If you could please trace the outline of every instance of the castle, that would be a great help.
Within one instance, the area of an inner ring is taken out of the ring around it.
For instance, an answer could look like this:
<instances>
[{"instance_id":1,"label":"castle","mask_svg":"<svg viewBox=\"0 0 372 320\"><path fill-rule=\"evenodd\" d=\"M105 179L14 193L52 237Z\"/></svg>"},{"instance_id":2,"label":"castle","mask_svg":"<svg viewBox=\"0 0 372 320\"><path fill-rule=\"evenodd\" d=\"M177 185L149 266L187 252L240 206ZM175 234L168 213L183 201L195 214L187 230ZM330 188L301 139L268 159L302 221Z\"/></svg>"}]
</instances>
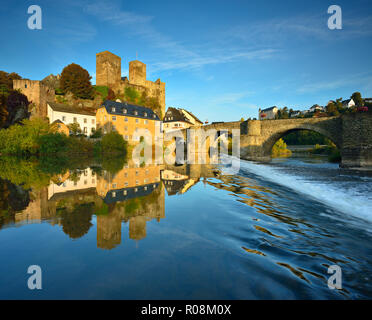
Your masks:
<instances>
[{"instance_id":1,"label":"castle","mask_svg":"<svg viewBox=\"0 0 372 320\"><path fill-rule=\"evenodd\" d=\"M121 58L118 56L108 51L104 51L96 54L96 86L106 86L110 88L117 94L124 93L125 88L130 87L135 89L142 94L145 93L147 97L155 98L160 107L151 107L161 120L165 113L165 83L159 79L153 82L146 79L146 65L138 60L129 61L129 81L127 77L121 77ZM55 102L55 90L46 85L42 81L22 79L20 80L13 80L13 88L20 91L27 96L28 100L32 102L31 116L47 117L47 102Z\"/></svg>"},{"instance_id":2,"label":"castle","mask_svg":"<svg viewBox=\"0 0 372 320\"><path fill-rule=\"evenodd\" d=\"M21 90L22 93L27 96L28 100L33 104L31 111L32 116L37 115L35 116L47 117L47 101L54 101L55 97L55 90L45 85L41 81L35 80L22 79L20 80L13 80L13 88L16 90Z\"/></svg>"},{"instance_id":3,"label":"castle","mask_svg":"<svg viewBox=\"0 0 372 320\"><path fill-rule=\"evenodd\" d=\"M124 92L125 88L130 87L135 89L141 93L145 93L149 97L156 98L160 106L160 110L152 110L162 119L165 113L165 83L160 81L160 78L154 82L146 79L146 65L140 61L136 60L129 62L129 81L127 77L121 77L121 58L118 56L108 51L104 51L96 54L96 86L106 86L112 89L116 94Z\"/></svg>"}]
</instances>

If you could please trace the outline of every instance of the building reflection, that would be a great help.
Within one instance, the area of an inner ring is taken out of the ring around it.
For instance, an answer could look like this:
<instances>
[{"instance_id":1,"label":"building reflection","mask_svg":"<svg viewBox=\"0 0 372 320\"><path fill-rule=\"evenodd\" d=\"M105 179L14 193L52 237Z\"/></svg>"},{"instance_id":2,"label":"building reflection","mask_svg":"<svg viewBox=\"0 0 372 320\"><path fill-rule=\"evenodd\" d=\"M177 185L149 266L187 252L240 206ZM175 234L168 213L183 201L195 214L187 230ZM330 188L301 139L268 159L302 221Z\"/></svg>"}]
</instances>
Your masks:
<instances>
[{"instance_id":1,"label":"building reflection","mask_svg":"<svg viewBox=\"0 0 372 320\"><path fill-rule=\"evenodd\" d=\"M4 197L8 194L7 198L0 199L3 212L10 209L6 207L11 200L16 204L12 204L14 213L13 222L20 224L35 223L45 220L54 225L59 225L70 238L75 239L82 237L88 233L93 224L92 220L96 219L97 235L97 247L104 249L113 249L122 243L127 238L138 241L146 238L148 222L152 221L159 222L165 218L165 192L170 196L181 195L192 189L197 183L202 182L216 188L228 191L235 196L237 200L255 208L258 212L281 219L286 219L275 211L275 207L268 196L271 191L258 185L255 181L239 176L231 176L223 175L214 165L138 165L131 162L113 172L94 167L81 170L67 171L62 174L53 176L48 186L26 191L0 179ZM0 216L0 228L12 222L7 214L7 220Z\"/></svg>"}]
</instances>

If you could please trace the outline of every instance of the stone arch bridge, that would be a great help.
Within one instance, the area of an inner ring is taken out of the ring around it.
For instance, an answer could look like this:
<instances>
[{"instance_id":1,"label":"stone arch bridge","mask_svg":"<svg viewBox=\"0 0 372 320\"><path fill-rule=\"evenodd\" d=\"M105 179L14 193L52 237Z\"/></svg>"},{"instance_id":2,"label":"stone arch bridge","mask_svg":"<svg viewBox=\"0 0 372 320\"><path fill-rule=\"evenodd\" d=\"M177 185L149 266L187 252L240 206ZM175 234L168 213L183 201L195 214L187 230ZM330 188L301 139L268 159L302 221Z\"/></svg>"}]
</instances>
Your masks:
<instances>
[{"instance_id":1,"label":"stone arch bridge","mask_svg":"<svg viewBox=\"0 0 372 320\"><path fill-rule=\"evenodd\" d=\"M232 132L240 132L240 158L250 160L267 160L271 158L271 150L276 141L291 132L299 130L308 130L318 132L333 141L341 152L342 161L340 166L347 167L372 167L372 113L354 113L335 117L310 118L292 119L268 120L250 120L242 122L225 122L215 123L199 127L191 127L191 129L200 129L207 133L211 129L216 129L216 140L222 132L227 133L231 136ZM186 130L182 130L181 132L186 142L190 143L187 139L188 136ZM210 147L208 144L206 153Z\"/></svg>"}]
</instances>

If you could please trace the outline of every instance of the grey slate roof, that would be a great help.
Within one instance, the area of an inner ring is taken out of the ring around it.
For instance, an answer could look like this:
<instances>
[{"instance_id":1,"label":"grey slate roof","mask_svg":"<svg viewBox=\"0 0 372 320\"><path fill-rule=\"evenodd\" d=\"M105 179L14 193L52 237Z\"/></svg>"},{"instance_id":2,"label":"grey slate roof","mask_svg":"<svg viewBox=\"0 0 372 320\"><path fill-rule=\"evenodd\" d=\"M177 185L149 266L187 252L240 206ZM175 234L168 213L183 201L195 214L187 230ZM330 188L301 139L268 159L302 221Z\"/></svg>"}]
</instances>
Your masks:
<instances>
[{"instance_id":1,"label":"grey slate roof","mask_svg":"<svg viewBox=\"0 0 372 320\"><path fill-rule=\"evenodd\" d=\"M69 113L84 115L95 116L96 114L95 110L90 108L78 107L79 108L72 106L59 103L51 102L47 102L48 105L55 111Z\"/></svg>"},{"instance_id":2,"label":"grey slate roof","mask_svg":"<svg viewBox=\"0 0 372 320\"><path fill-rule=\"evenodd\" d=\"M103 104L103 105L106 109L107 113L114 115L129 116L146 119L159 120L160 120L158 116L156 115L152 109L145 107L127 103L123 103L109 100L106 100ZM124 114L124 109L128 111ZM134 113L137 112L137 115ZM144 115L147 114L147 116Z\"/></svg>"},{"instance_id":3,"label":"grey slate roof","mask_svg":"<svg viewBox=\"0 0 372 320\"><path fill-rule=\"evenodd\" d=\"M278 107L274 106L272 107L261 110L261 112L265 112L273 110L273 109Z\"/></svg>"}]
</instances>

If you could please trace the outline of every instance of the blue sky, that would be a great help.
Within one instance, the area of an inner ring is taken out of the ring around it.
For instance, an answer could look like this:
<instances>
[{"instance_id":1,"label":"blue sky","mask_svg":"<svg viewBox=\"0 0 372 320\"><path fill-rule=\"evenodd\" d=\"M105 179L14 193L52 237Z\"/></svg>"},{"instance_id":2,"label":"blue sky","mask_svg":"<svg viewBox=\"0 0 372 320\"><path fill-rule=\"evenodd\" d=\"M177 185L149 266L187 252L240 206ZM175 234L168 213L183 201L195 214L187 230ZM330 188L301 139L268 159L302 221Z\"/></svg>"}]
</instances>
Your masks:
<instances>
[{"instance_id":1,"label":"blue sky","mask_svg":"<svg viewBox=\"0 0 372 320\"><path fill-rule=\"evenodd\" d=\"M63 67L73 62L79 64L90 72L95 84L95 53L108 50L122 57L122 70L123 76L128 74L128 62L137 58L147 64L147 78L154 81L159 78L166 83L166 106L182 107L194 112L202 121L228 121L257 116L257 109L274 105L304 109L316 103L323 105L329 100L341 97L348 98L355 91L360 91L363 97L372 97L372 4L371 0L347 1L303 0L289 1L235 1L206 0L200 1L116 1L76 1L68 0L60 1L44 0L24 1L4 0L0 7L1 48L0 53L0 70L17 73L26 78L40 80L51 73L56 74L61 72ZM327 26L327 8L335 3L342 8L343 30L329 30ZM42 30L28 30L27 25L27 7L34 3L42 8Z\"/></svg>"}]
</instances>

